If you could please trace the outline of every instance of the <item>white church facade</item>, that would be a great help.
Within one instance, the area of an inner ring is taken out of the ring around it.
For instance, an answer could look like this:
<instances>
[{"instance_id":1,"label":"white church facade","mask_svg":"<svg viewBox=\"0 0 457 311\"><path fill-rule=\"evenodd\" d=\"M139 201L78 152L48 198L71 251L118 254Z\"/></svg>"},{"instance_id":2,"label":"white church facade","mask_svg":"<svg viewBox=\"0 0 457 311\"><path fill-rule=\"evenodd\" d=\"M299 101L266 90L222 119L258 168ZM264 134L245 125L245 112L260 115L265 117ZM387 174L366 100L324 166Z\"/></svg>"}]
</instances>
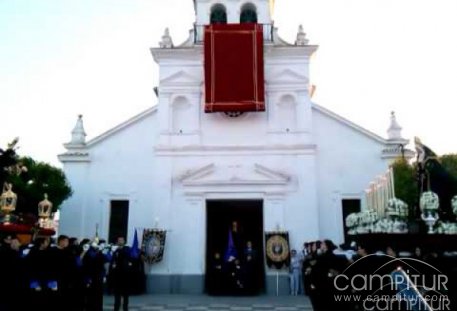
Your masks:
<instances>
[{"instance_id":1,"label":"white church facade","mask_svg":"<svg viewBox=\"0 0 457 311\"><path fill-rule=\"evenodd\" d=\"M209 229L222 222L216 217L228 217L241 222L245 228L255 224L259 238L267 231L283 230L288 232L291 248L301 249L303 242L327 238L339 243L344 241L344 215L351 206L364 204L366 188L370 181L387 170L389 163L401 154L401 149L408 141L401 137L401 130L393 115L387 138L383 138L312 102L309 72L310 57L318 48L309 44L301 28L294 43L290 44L279 38L271 20L272 0L195 0L196 24L187 41L175 46L167 32L163 37L159 47L150 50L159 68L158 100L156 105L87 142L81 116L72 133L72 140L65 145L67 151L59 156L75 194L65 202L61 212L60 231L71 236L92 237L98 224L100 237L111 238L117 234L125 234L131 242L135 228L159 228L167 230L164 258L161 262L147 267L151 292L176 293L199 293L205 291L204 281L208 255L208 242L212 234ZM220 9L229 24L238 24L246 8L254 12L258 23L263 25L265 111L237 113L205 113L204 26L216 20ZM265 267L265 292L274 293L276 286L276 272ZM281 273L281 283L285 286L287 271ZM225 212L218 215L217 206L223 206ZM256 245L263 253L264 245ZM256 244L264 243L261 237Z\"/></svg>"}]
</instances>

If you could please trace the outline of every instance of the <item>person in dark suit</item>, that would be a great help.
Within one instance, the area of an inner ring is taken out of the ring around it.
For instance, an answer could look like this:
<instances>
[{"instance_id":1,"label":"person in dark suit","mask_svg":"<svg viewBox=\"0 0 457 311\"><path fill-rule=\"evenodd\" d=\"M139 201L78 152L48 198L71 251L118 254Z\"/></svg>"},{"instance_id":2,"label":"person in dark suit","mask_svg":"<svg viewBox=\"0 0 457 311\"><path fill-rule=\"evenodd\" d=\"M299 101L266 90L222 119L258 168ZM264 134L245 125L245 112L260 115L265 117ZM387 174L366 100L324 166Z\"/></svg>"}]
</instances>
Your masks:
<instances>
[{"instance_id":1,"label":"person in dark suit","mask_svg":"<svg viewBox=\"0 0 457 311\"><path fill-rule=\"evenodd\" d=\"M243 264L245 268L245 290L247 294L256 294L259 289L260 285L259 283L260 279L260 273L259 268L260 266L258 262L258 254L253 245L252 241L246 241L246 247L244 251Z\"/></svg>"},{"instance_id":2,"label":"person in dark suit","mask_svg":"<svg viewBox=\"0 0 457 311\"><path fill-rule=\"evenodd\" d=\"M69 237L64 235L60 235L57 240L57 246L51 250L53 251L54 264L57 271L58 296L60 308L67 310L74 310L75 306L72 292L74 292L76 268L76 256L74 255L69 247Z\"/></svg>"},{"instance_id":3,"label":"person in dark suit","mask_svg":"<svg viewBox=\"0 0 457 311\"><path fill-rule=\"evenodd\" d=\"M334 279L342 270L341 260L332 252L337 248L331 240L323 240L320 246L320 255L318 255L316 264L312 271L311 280L311 300L314 310L317 311L338 310L334 297L335 292Z\"/></svg>"},{"instance_id":4,"label":"person in dark suit","mask_svg":"<svg viewBox=\"0 0 457 311\"><path fill-rule=\"evenodd\" d=\"M119 311L122 301L122 306L124 311L128 311L129 298L132 273L133 260L130 254L130 248L125 245L125 239L122 237L118 237L116 245L117 247L113 253L112 258L110 265L110 278L113 291L115 297L114 310Z\"/></svg>"},{"instance_id":5,"label":"person in dark suit","mask_svg":"<svg viewBox=\"0 0 457 311\"><path fill-rule=\"evenodd\" d=\"M106 256L100 251L97 243L93 241L92 245L85 244L83 248L83 252L81 256L82 260L82 270L84 275L85 289L85 303L86 311L102 311L103 307L103 291L105 275L105 269L104 264L108 261Z\"/></svg>"},{"instance_id":6,"label":"person in dark suit","mask_svg":"<svg viewBox=\"0 0 457 311\"><path fill-rule=\"evenodd\" d=\"M303 252L304 256L303 255L302 274L302 280L304 292L305 295L309 296L310 292L310 276L312 269L312 262L316 256L315 251L311 250L313 249L314 242L310 242L312 243L305 243L304 247L305 251Z\"/></svg>"},{"instance_id":7,"label":"person in dark suit","mask_svg":"<svg viewBox=\"0 0 457 311\"><path fill-rule=\"evenodd\" d=\"M57 293L58 289L57 276L57 271L53 261L55 261L53 252L50 248L50 239L47 237L42 237L36 239L33 247L27 257L26 263L28 270L29 287L31 291L30 307L37 310L58 310L57 303Z\"/></svg>"},{"instance_id":8,"label":"person in dark suit","mask_svg":"<svg viewBox=\"0 0 457 311\"><path fill-rule=\"evenodd\" d=\"M220 252L215 252L211 260L210 269L208 275L207 283L208 287L208 293L211 295L218 295L222 293L227 282L225 273L224 264Z\"/></svg>"},{"instance_id":9,"label":"person in dark suit","mask_svg":"<svg viewBox=\"0 0 457 311\"><path fill-rule=\"evenodd\" d=\"M19 241L16 237L11 237L8 243L3 246L0 250L0 266L4 267L2 275L0 279L0 290L3 298L0 302L0 310L7 311L12 311L25 310L23 304L25 297L22 296L26 288L25 284L24 265L24 260L22 254L21 245Z\"/></svg>"}]
</instances>

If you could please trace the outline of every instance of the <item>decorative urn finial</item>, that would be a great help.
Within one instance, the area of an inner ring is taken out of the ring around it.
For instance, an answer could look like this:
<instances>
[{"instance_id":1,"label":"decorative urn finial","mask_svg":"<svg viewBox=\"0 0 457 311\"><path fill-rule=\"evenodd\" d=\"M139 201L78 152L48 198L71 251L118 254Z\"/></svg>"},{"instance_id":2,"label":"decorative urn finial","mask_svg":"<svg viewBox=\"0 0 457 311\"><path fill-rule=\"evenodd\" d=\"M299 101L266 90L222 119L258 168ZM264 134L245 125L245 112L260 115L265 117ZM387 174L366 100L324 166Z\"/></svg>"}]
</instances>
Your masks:
<instances>
[{"instance_id":1,"label":"decorative urn finial","mask_svg":"<svg viewBox=\"0 0 457 311\"><path fill-rule=\"evenodd\" d=\"M395 113L393 110L391 113L390 121L390 125L387 131L389 140L399 140L403 139L402 134L402 127L398 124Z\"/></svg>"},{"instance_id":2,"label":"decorative urn finial","mask_svg":"<svg viewBox=\"0 0 457 311\"><path fill-rule=\"evenodd\" d=\"M297 36L295 44L298 46L303 46L307 45L309 41L306 37L306 32L305 34L304 29L302 25L299 25Z\"/></svg>"},{"instance_id":3,"label":"decorative urn finial","mask_svg":"<svg viewBox=\"0 0 457 311\"><path fill-rule=\"evenodd\" d=\"M165 28L164 35L163 34L162 39L159 43L160 48L173 48L173 44L172 39L169 32L169 27Z\"/></svg>"},{"instance_id":4,"label":"decorative urn finial","mask_svg":"<svg viewBox=\"0 0 457 311\"><path fill-rule=\"evenodd\" d=\"M85 144L85 140L86 134L84 129L82 115L78 115L78 119L75 126L72 131L71 133L72 135L71 141L70 143L74 145L83 145Z\"/></svg>"}]
</instances>

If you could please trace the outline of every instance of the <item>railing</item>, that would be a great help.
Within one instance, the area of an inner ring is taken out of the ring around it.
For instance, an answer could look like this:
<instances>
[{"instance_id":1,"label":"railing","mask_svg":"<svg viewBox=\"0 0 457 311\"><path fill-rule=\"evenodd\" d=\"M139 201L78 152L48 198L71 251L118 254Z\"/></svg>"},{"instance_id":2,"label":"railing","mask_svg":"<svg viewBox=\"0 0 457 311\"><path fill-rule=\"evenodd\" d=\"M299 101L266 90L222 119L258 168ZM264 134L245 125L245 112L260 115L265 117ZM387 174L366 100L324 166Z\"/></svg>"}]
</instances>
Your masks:
<instances>
[{"instance_id":1,"label":"railing","mask_svg":"<svg viewBox=\"0 0 457 311\"><path fill-rule=\"evenodd\" d=\"M205 41L204 40L205 25L200 25L194 24L194 43L197 44L201 44ZM263 33L264 41L267 42L272 42L273 40L273 31L274 27L273 24L262 24L263 28Z\"/></svg>"}]
</instances>

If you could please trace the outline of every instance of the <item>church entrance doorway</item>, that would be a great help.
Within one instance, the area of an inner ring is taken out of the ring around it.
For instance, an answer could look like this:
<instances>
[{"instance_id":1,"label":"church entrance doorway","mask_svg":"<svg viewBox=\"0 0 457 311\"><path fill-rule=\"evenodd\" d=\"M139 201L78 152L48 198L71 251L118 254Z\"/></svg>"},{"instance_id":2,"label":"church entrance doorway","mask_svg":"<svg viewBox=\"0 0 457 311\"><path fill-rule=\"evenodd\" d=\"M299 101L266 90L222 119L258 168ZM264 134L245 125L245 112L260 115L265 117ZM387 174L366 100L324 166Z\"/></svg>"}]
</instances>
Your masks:
<instances>
[{"instance_id":1,"label":"church entrance doorway","mask_svg":"<svg viewBox=\"0 0 457 311\"><path fill-rule=\"evenodd\" d=\"M207 200L207 206L206 277L206 289L209 294L220 295L256 295L264 290L265 271L264 267L263 218L263 202L259 200Z\"/></svg>"}]
</instances>

